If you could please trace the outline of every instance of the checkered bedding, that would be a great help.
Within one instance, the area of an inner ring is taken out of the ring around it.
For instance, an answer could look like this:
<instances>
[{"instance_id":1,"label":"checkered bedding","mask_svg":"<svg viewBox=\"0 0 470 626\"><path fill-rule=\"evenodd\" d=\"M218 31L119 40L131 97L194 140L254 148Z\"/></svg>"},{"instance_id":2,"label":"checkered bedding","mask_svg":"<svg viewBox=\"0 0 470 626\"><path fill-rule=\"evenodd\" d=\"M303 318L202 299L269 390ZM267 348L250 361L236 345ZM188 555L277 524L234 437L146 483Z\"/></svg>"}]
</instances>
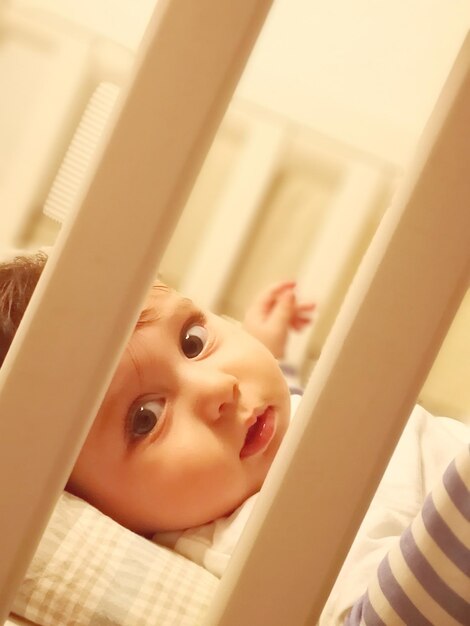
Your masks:
<instances>
[{"instance_id":1,"label":"checkered bedding","mask_svg":"<svg viewBox=\"0 0 470 626\"><path fill-rule=\"evenodd\" d=\"M65 492L59 500L53 515L14 602L13 613L27 619L40 626L88 625L101 626L128 626L149 625L170 626L194 626L198 625L216 589L217 579L203 568L174 553L132 533L81 500Z\"/></svg>"}]
</instances>

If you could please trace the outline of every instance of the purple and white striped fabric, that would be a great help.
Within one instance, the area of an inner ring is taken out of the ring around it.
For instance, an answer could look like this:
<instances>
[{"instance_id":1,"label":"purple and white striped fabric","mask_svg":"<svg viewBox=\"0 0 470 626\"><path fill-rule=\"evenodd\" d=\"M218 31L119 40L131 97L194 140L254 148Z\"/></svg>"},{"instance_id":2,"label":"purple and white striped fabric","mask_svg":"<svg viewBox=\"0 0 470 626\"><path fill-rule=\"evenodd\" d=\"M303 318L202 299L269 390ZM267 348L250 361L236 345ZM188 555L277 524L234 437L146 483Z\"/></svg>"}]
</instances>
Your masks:
<instances>
[{"instance_id":1,"label":"purple and white striped fabric","mask_svg":"<svg viewBox=\"0 0 470 626\"><path fill-rule=\"evenodd\" d=\"M420 513L384 558L366 593L355 604L345 622L345 626L393 626L397 625L428 626L470 626L470 445L448 466L441 481L431 492L426 499Z\"/></svg>"},{"instance_id":2,"label":"purple and white striped fabric","mask_svg":"<svg viewBox=\"0 0 470 626\"><path fill-rule=\"evenodd\" d=\"M280 362L279 364L282 372L288 384L290 395L295 395L302 396L304 391L303 387L300 380L300 374L297 368L285 362Z\"/></svg>"}]
</instances>

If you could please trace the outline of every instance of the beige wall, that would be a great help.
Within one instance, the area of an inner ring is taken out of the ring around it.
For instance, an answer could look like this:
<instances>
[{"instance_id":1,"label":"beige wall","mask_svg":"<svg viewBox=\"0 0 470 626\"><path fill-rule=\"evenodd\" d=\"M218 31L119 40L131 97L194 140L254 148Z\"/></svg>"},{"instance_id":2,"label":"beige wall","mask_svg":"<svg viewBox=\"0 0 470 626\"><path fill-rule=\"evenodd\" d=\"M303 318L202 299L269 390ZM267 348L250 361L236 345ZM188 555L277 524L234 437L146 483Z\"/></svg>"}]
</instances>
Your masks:
<instances>
[{"instance_id":1,"label":"beige wall","mask_svg":"<svg viewBox=\"0 0 470 626\"><path fill-rule=\"evenodd\" d=\"M328 135L401 165L407 162L460 44L470 25L470 2L463 0L411 0L275 0L269 18L238 90L239 97L285 115ZM44 8L90 28L132 49L137 47L156 0L15 0L10 0L10 4Z\"/></svg>"},{"instance_id":2,"label":"beige wall","mask_svg":"<svg viewBox=\"0 0 470 626\"><path fill-rule=\"evenodd\" d=\"M326 134L399 164L406 162L451 65L460 44L470 25L470 4L464 0L449 2L445 0L328 0L276 0L270 18L238 92L248 99L273 108Z\"/></svg>"}]
</instances>

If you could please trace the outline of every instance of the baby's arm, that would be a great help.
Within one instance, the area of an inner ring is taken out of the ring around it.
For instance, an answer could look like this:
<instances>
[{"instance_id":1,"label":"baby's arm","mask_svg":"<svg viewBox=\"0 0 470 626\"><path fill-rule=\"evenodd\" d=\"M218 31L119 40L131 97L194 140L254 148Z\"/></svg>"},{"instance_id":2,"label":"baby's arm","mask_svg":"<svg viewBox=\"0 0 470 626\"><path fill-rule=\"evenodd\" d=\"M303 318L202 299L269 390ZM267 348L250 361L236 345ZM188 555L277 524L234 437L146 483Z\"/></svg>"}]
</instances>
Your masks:
<instances>
[{"instance_id":1,"label":"baby's arm","mask_svg":"<svg viewBox=\"0 0 470 626\"><path fill-rule=\"evenodd\" d=\"M315 304L311 302L299 303L295 291L296 283L292 281L282 281L271 286L259 294L247 309L243 323L246 330L269 348L276 358L283 358L288 336L290 330L301 331L311 320Z\"/></svg>"},{"instance_id":2,"label":"baby's arm","mask_svg":"<svg viewBox=\"0 0 470 626\"><path fill-rule=\"evenodd\" d=\"M450 464L441 481L427 497L419 514L382 561L370 583L367 591L355 604L345 622L347 626L400 623L439 626L446 624L470 624L470 586L468 582L470 574L470 451L469 446Z\"/></svg>"}]
</instances>

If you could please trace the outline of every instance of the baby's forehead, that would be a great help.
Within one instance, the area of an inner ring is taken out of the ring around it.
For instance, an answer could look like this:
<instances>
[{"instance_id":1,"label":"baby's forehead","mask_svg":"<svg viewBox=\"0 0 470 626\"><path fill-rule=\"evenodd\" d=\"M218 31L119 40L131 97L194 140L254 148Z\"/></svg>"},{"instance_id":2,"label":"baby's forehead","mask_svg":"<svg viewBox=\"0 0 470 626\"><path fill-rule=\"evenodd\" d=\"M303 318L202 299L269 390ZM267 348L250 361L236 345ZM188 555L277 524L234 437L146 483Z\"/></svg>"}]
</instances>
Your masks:
<instances>
[{"instance_id":1,"label":"baby's forehead","mask_svg":"<svg viewBox=\"0 0 470 626\"><path fill-rule=\"evenodd\" d=\"M169 287L160 281L156 281L151 287L147 296L143 307L139 315L135 328L136 330L149 323L158 320L158 306L157 301L160 296L160 299L170 292Z\"/></svg>"},{"instance_id":2,"label":"baby's forehead","mask_svg":"<svg viewBox=\"0 0 470 626\"><path fill-rule=\"evenodd\" d=\"M136 326L136 330L151 323L156 323L160 320L171 318L196 307L192 300L184 296L161 281L157 280L150 289L144 306L139 316Z\"/></svg>"}]
</instances>

